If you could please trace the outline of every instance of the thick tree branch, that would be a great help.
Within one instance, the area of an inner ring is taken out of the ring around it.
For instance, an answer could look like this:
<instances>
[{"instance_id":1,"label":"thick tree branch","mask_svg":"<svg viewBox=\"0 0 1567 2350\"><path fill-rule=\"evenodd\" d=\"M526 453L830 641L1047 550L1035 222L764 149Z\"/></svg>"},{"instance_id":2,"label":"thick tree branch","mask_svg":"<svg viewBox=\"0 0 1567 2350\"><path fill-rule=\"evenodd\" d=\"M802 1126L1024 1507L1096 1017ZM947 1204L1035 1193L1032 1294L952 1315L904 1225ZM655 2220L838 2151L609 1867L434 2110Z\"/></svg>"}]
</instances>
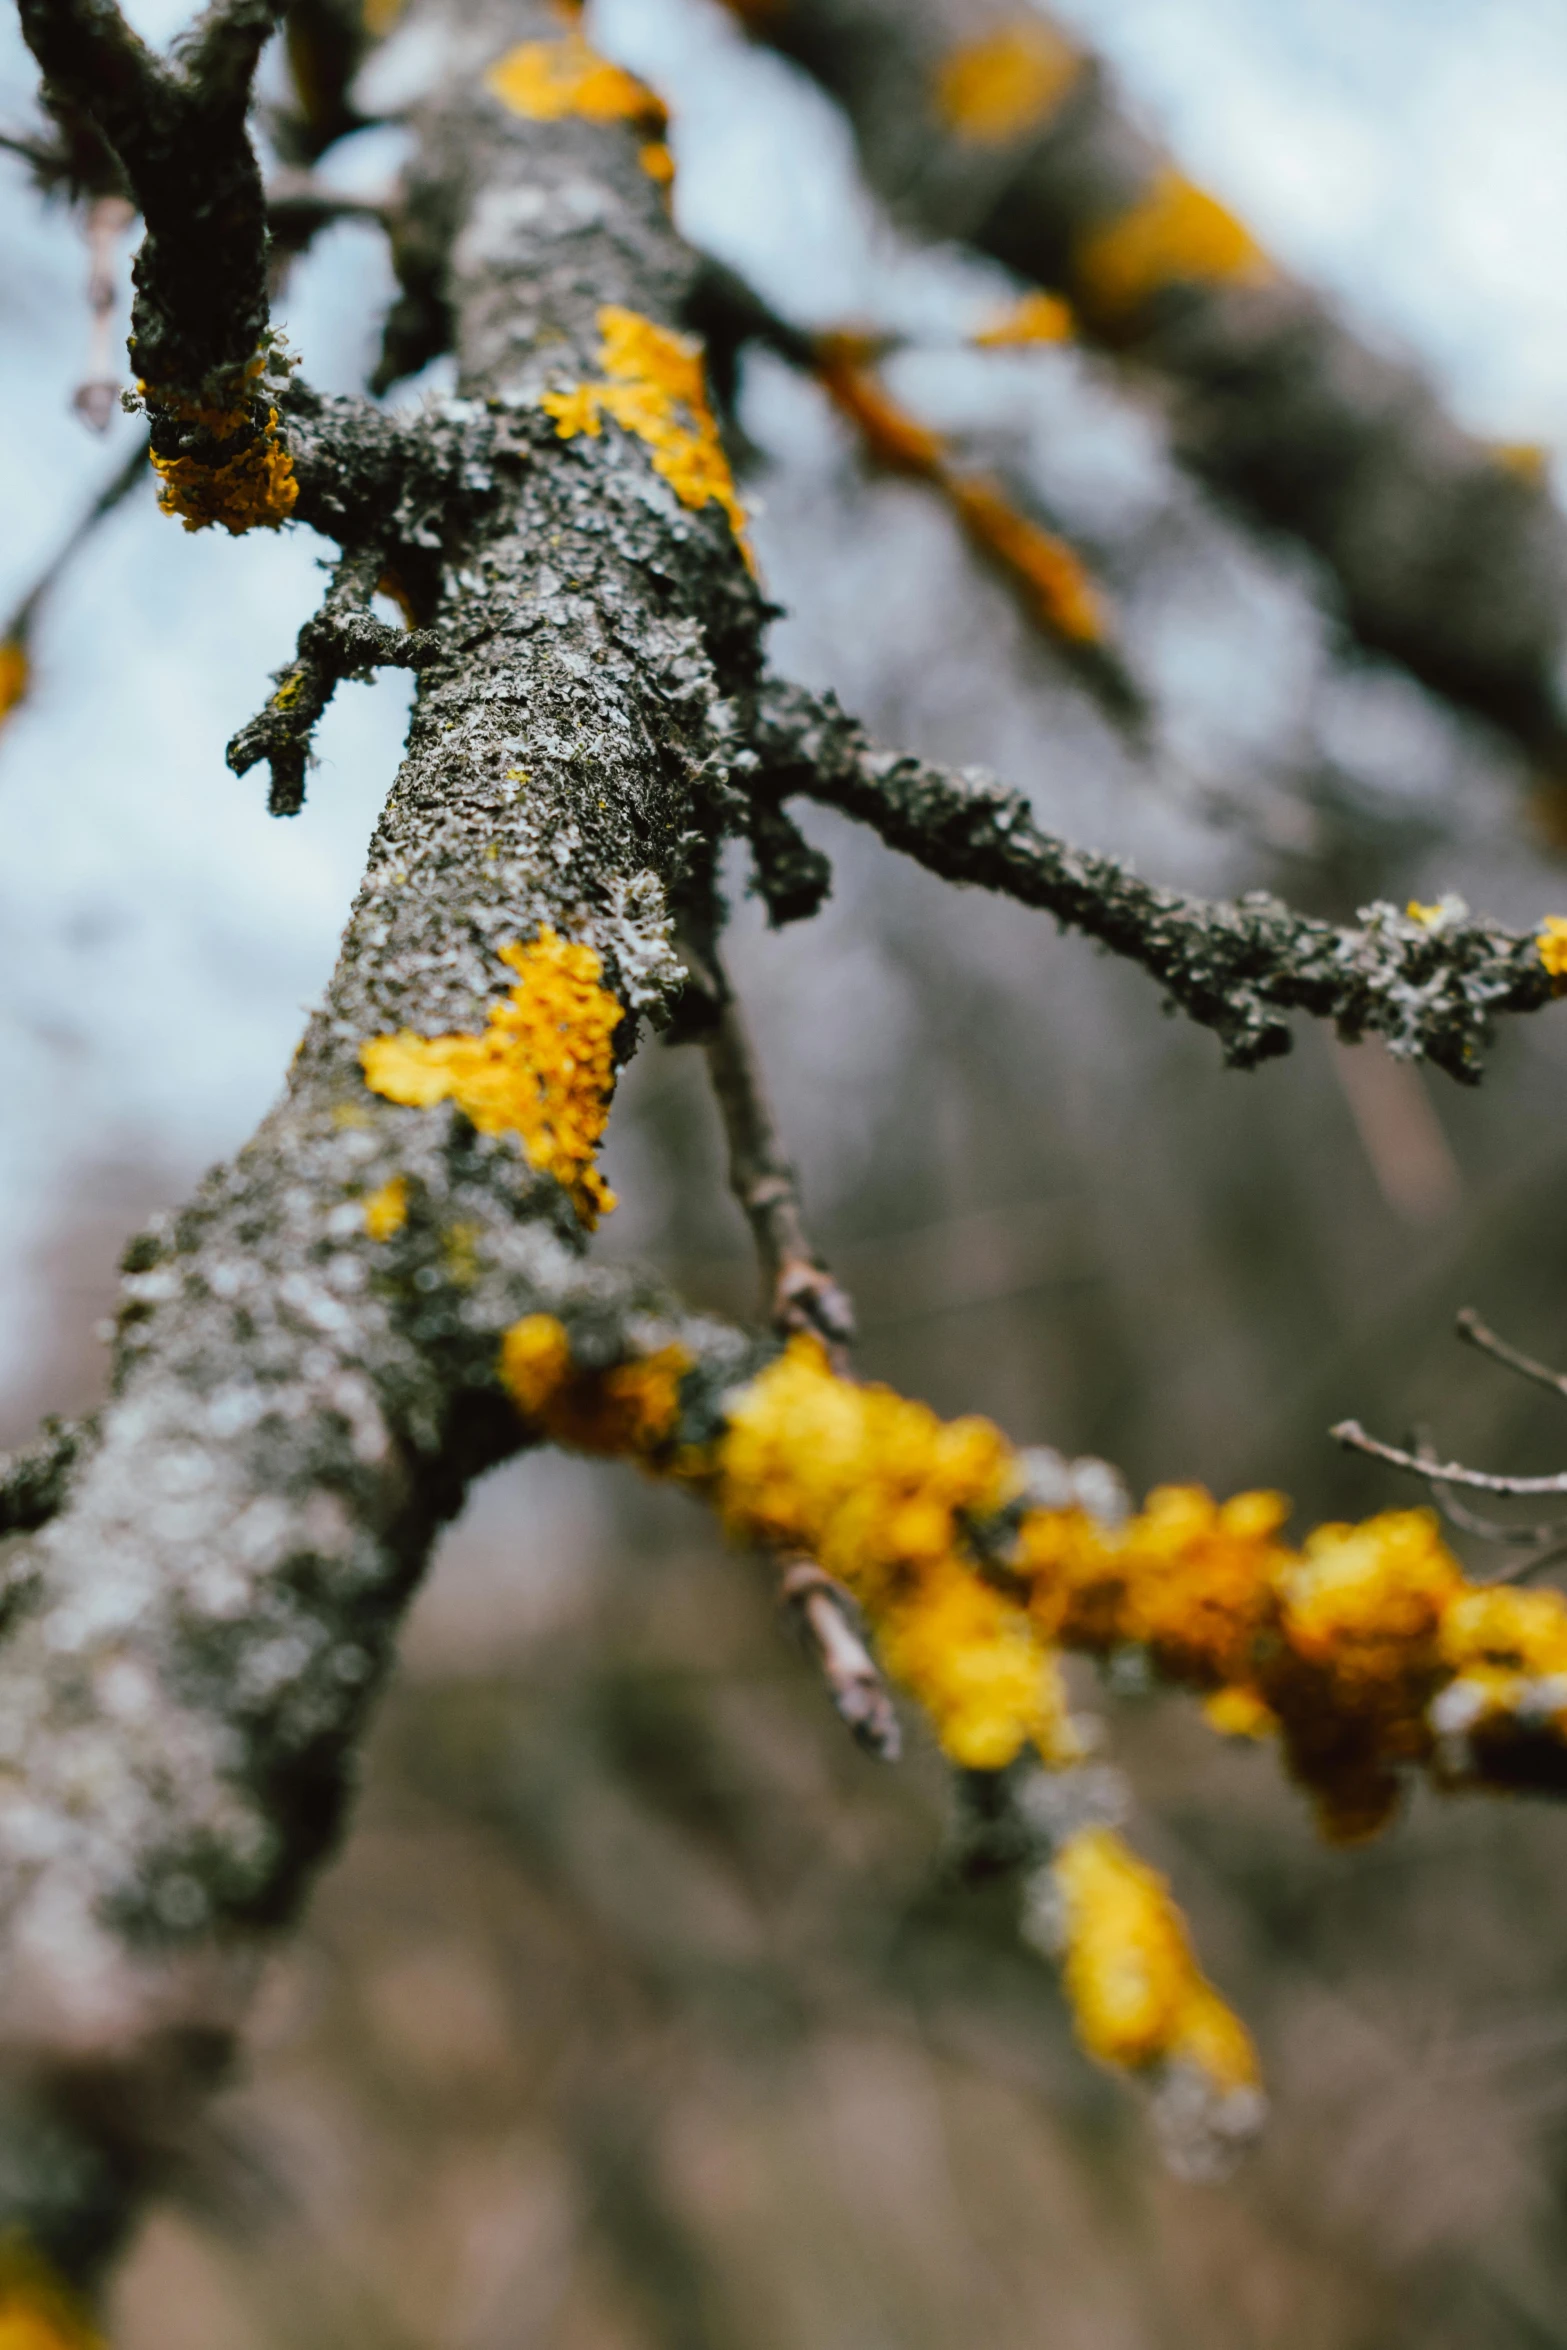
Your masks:
<instances>
[{"instance_id":1,"label":"thick tree branch","mask_svg":"<svg viewBox=\"0 0 1567 2350\"><path fill-rule=\"evenodd\" d=\"M1537 1010L1551 1000L1554 987L1535 938L1471 919L1450 905L1410 916L1382 904L1365 909L1359 927L1347 928L1299 915L1261 891L1228 905L1189 898L1146 883L1115 860L1074 848L1037 828L1025 799L975 769L959 775L876 748L832 700L775 683L764 695L756 738L765 789L808 796L872 826L886 842L948 880L984 886L1040 909L1150 971L1181 1011L1218 1034L1230 1064L1247 1068L1290 1049L1289 1011L1332 1020L1345 1039L1377 1034L1398 1054L1428 1059L1462 1082L1475 1082L1496 1015Z\"/></svg>"},{"instance_id":2,"label":"thick tree branch","mask_svg":"<svg viewBox=\"0 0 1567 2350\"><path fill-rule=\"evenodd\" d=\"M1540 466L1522 465L1458 428L1421 375L1360 342L1324 299L1274 266L1238 221L1191 183L1127 112L1106 66L1040 10L1005 0L728 0L753 33L801 61L848 110L872 184L936 235L963 236L1025 277L1069 296L1085 333L1165 384L1178 452L1222 497L1305 542L1329 567L1356 635L1452 699L1506 728L1556 773L1567 763L1567 720L1558 679L1567 626L1567 529Z\"/></svg>"}]
</instances>

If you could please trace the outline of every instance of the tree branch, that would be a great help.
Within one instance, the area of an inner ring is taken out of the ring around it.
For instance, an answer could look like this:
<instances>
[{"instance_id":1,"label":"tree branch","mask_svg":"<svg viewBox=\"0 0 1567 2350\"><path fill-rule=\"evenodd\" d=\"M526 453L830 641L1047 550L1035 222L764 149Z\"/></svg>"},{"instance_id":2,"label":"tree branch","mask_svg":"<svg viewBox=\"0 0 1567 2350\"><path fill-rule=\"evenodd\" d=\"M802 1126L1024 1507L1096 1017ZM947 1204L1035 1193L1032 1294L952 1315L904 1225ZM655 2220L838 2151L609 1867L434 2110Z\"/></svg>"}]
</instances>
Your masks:
<instances>
[{"instance_id":1,"label":"tree branch","mask_svg":"<svg viewBox=\"0 0 1567 2350\"><path fill-rule=\"evenodd\" d=\"M765 1314L781 1335L807 1330L817 1332L842 1368L856 1329L852 1306L812 1245L805 1224L795 1172L779 1135L751 1036L722 967L716 971L718 1002L702 1046L728 1143L730 1186L751 1227L762 1270Z\"/></svg>"},{"instance_id":2,"label":"tree branch","mask_svg":"<svg viewBox=\"0 0 1567 2350\"><path fill-rule=\"evenodd\" d=\"M1478 1471L1457 1462L1439 1462L1369 1436L1353 1418L1335 1425L1329 1432L1335 1441L1350 1449L1368 1455L1435 1485L1456 1486L1471 1490L1523 1496L1567 1493L1567 1472L1542 1476L1518 1476Z\"/></svg>"},{"instance_id":3,"label":"tree branch","mask_svg":"<svg viewBox=\"0 0 1567 2350\"><path fill-rule=\"evenodd\" d=\"M344 556L335 571L323 605L300 629L295 660L276 676L276 690L261 712L235 734L226 751L227 765L240 776L264 758L272 771L268 807L275 816L297 814L304 804L306 770L314 729L339 683L386 666L415 669L439 659L444 640L433 630L398 631L372 618L369 607L383 572L384 558L376 548L359 548Z\"/></svg>"},{"instance_id":4,"label":"tree branch","mask_svg":"<svg viewBox=\"0 0 1567 2350\"><path fill-rule=\"evenodd\" d=\"M1331 1020L1346 1040L1376 1033L1402 1056L1427 1059L1463 1083L1476 1082L1495 1015L1538 1010L1552 999L1553 985L1534 938L1468 918L1451 901L1425 919L1380 904L1364 909L1359 928L1345 928L1294 913L1266 893L1250 893L1233 904L1205 902L1152 886L1112 859L1079 850L1038 829L1025 799L976 769L957 774L876 748L834 702L776 682L763 695L756 737L765 788L815 799L873 827L886 842L950 881L980 885L1038 908L1146 969L1187 1016L1217 1032L1230 1065L1247 1068L1290 1049L1289 1011Z\"/></svg>"},{"instance_id":5,"label":"tree branch","mask_svg":"<svg viewBox=\"0 0 1567 2350\"><path fill-rule=\"evenodd\" d=\"M849 112L869 180L897 210L939 237L962 236L1024 277L1068 296L1084 334L1166 386L1177 452L1223 499L1307 544L1330 569L1359 640L1401 662L1433 689L1511 731L1531 755L1558 769L1567 749L1567 717L1558 680L1567 622L1567 529L1541 467L1521 464L1458 427L1421 374L1376 352L1348 328L1325 299L1279 270L1237 219L1190 181L1125 107L1110 69L1041 9L994 11L971 0L727 0L751 32L803 64Z\"/></svg>"}]
</instances>

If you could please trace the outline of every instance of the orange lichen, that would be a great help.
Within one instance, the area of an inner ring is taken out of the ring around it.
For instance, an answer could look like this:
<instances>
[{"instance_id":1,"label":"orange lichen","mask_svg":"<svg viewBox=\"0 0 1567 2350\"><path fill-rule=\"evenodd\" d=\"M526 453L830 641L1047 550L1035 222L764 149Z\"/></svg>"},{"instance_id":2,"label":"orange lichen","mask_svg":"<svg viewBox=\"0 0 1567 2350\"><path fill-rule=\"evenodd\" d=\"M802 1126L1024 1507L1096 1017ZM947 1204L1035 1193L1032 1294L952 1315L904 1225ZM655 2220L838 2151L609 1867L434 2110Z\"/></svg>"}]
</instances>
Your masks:
<instances>
[{"instance_id":1,"label":"orange lichen","mask_svg":"<svg viewBox=\"0 0 1567 2350\"><path fill-rule=\"evenodd\" d=\"M1131 320L1151 296L1171 285L1186 283L1263 283L1274 274L1271 262L1241 222L1215 199L1173 170L1161 171L1138 202L1088 235L1077 249L1072 282L1079 306L1103 328Z\"/></svg>"},{"instance_id":2,"label":"orange lichen","mask_svg":"<svg viewBox=\"0 0 1567 2350\"><path fill-rule=\"evenodd\" d=\"M391 1178L366 1198L363 1207L363 1219L366 1232L373 1241L383 1242L395 1236L406 1223L408 1207L408 1188L406 1178L400 1175Z\"/></svg>"},{"instance_id":3,"label":"orange lichen","mask_svg":"<svg viewBox=\"0 0 1567 2350\"><path fill-rule=\"evenodd\" d=\"M1043 127L1057 111L1080 73L1083 58L1061 33L1038 17L1023 17L952 49L940 63L933 92L940 119L961 138L977 145L1004 145Z\"/></svg>"},{"instance_id":4,"label":"orange lichen","mask_svg":"<svg viewBox=\"0 0 1567 2350\"><path fill-rule=\"evenodd\" d=\"M30 682L30 662L25 641L20 636L10 636L0 641L0 725L24 699Z\"/></svg>"},{"instance_id":5,"label":"orange lichen","mask_svg":"<svg viewBox=\"0 0 1567 2350\"><path fill-rule=\"evenodd\" d=\"M1066 542L1019 512L994 480L961 472L952 464L945 440L897 403L867 363L865 342L854 335L836 334L818 339L817 375L836 406L855 427L867 454L876 464L926 481L950 504L972 544L999 568L1022 596L1031 618L1053 637L1078 646L1104 643L1108 633L1107 613L1087 569Z\"/></svg>"},{"instance_id":6,"label":"orange lichen","mask_svg":"<svg viewBox=\"0 0 1567 2350\"><path fill-rule=\"evenodd\" d=\"M607 1121L613 1078L612 1037L622 1015L621 1005L600 985L601 963L592 948L564 940L546 925L532 945L508 945L499 954L519 978L506 997L491 1007L484 1032L427 1038L406 1030L367 1041L359 1052L367 1083L378 1094L405 1105L425 1107L450 1099L485 1133L516 1133L531 1164L559 1180L589 1230L616 1202L593 1161Z\"/></svg>"},{"instance_id":7,"label":"orange lichen","mask_svg":"<svg viewBox=\"0 0 1567 2350\"><path fill-rule=\"evenodd\" d=\"M1135 2071L1184 2061L1193 2065L1220 2091L1255 2087L1259 2076L1255 2052L1245 2029L1204 1978L1195 1961L1182 1918L1163 1877L1134 1856L1118 1835L1104 1827L1088 1827L1066 1839L1051 1868L1063 1909L1063 1980L1080 2040L1089 2053L1106 2064Z\"/></svg>"},{"instance_id":8,"label":"orange lichen","mask_svg":"<svg viewBox=\"0 0 1567 2350\"><path fill-rule=\"evenodd\" d=\"M668 143L661 139L645 143L638 149L638 161L644 172L659 186L667 189L674 181L676 169L674 157Z\"/></svg>"},{"instance_id":9,"label":"orange lichen","mask_svg":"<svg viewBox=\"0 0 1567 2350\"><path fill-rule=\"evenodd\" d=\"M652 450L653 468L688 508L716 502L727 517L749 565L755 566L745 535L746 517L707 401L701 343L619 305L607 305L597 315L602 340L600 362L608 379L542 395L541 405L564 440L583 434L598 436L606 415Z\"/></svg>"},{"instance_id":10,"label":"orange lichen","mask_svg":"<svg viewBox=\"0 0 1567 2350\"><path fill-rule=\"evenodd\" d=\"M977 348L997 348L1056 343L1070 339L1074 330L1073 314L1068 303L1057 296L1041 290L1029 293L1007 307L970 338Z\"/></svg>"},{"instance_id":11,"label":"orange lichen","mask_svg":"<svg viewBox=\"0 0 1567 2350\"><path fill-rule=\"evenodd\" d=\"M1567 986L1567 917L1553 915L1545 917L1537 934L1537 942L1540 959L1555 984L1554 992L1561 993Z\"/></svg>"},{"instance_id":12,"label":"orange lichen","mask_svg":"<svg viewBox=\"0 0 1567 2350\"><path fill-rule=\"evenodd\" d=\"M1084 564L1067 542L1018 512L997 484L984 477L947 476L945 489L972 543L994 560L1023 592L1029 608L1048 633L1069 642L1083 645L1103 643L1108 631L1104 604Z\"/></svg>"},{"instance_id":13,"label":"orange lichen","mask_svg":"<svg viewBox=\"0 0 1567 2350\"><path fill-rule=\"evenodd\" d=\"M105 2350L105 2339L84 2303L45 2260L15 2231L0 2240L0 2350Z\"/></svg>"},{"instance_id":14,"label":"orange lichen","mask_svg":"<svg viewBox=\"0 0 1567 2350\"><path fill-rule=\"evenodd\" d=\"M502 1382L522 1415L555 1441L589 1452L649 1459L665 1445L678 1426L681 1381L693 1362L684 1348L674 1344L599 1372L573 1368L569 1335L553 1316L538 1314L523 1318L504 1333L500 1369Z\"/></svg>"},{"instance_id":15,"label":"orange lichen","mask_svg":"<svg viewBox=\"0 0 1567 2350\"><path fill-rule=\"evenodd\" d=\"M852 423L871 461L928 483L951 507L973 545L999 567L1022 596L1031 617L1051 636L1072 644L1102 644L1110 627L1089 571L1063 539L1020 514L996 481L954 469L945 440L896 402L867 362L867 343L854 334L824 334L818 342L818 378L833 405Z\"/></svg>"},{"instance_id":16,"label":"orange lichen","mask_svg":"<svg viewBox=\"0 0 1567 2350\"><path fill-rule=\"evenodd\" d=\"M523 42L503 56L485 75L487 88L513 112L529 120L550 121L578 117L598 122L623 121L661 132L667 122L667 110L657 96L633 75L598 55L575 29L558 40Z\"/></svg>"}]
</instances>

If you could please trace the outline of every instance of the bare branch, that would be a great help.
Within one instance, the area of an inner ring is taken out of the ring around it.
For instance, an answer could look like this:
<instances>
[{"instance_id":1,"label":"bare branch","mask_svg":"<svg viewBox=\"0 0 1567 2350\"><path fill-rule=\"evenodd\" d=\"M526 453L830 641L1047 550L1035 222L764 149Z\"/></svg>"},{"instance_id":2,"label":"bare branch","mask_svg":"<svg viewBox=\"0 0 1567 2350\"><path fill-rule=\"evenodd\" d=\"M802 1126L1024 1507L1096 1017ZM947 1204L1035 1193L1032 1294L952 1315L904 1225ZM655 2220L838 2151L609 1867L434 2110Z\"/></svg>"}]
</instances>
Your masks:
<instances>
[{"instance_id":1,"label":"bare branch","mask_svg":"<svg viewBox=\"0 0 1567 2350\"><path fill-rule=\"evenodd\" d=\"M1230 1065L1247 1068L1291 1049L1290 1010L1332 1020L1348 1041L1373 1032L1401 1056L1427 1059L1461 1082L1475 1083L1496 1014L1539 1010L1552 999L1553 987L1533 937L1469 918L1456 900L1422 917L1373 904L1353 929L1297 914L1267 893L1251 892L1234 903L1212 903L1154 887L1113 859L1077 849L1037 827L1026 799L975 768L958 774L876 748L833 700L774 682L764 693L756 737L765 788L815 799L873 827L886 842L950 881L978 884L1039 908L1141 966L1162 983L1172 1004L1218 1034Z\"/></svg>"},{"instance_id":2,"label":"bare branch","mask_svg":"<svg viewBox=\"0 0 1567 2350\"><path fill-rule=\"evenodd\" d=\"M30 676L30 639L48 597L78 552L103 520L132 492L147 472L148 443L143 437L118 467L0 627L0 724L25 696Z\"/></svg>"},{"instance_id":3,"label":"bare branch","mask_svg":"<svg viewBox=\"0 0 1567 2350\"><path fill-rule=\"evenodd\" d=\"M901 1752L901 1730L891 1696L857 1626L857 1613L849 1596L810 1560L798 1559L781 1564L780 1591L820 1669L835 1708L858 1744L884 1761L897 1761Z\"/></svg>"},{"instance_id":4,"label":"bare branch","mask_svg":"<svg viewBox=\"0 0 1567 2350\"><path fill-rule=\"evenodd\" d=\"M1490 1356L1525 1378L1543 1386L1559 1396L1567 1399L1567 1377L1519 1351L1490 1330L1474 1309L1465 1308L1458 1313L1455 1323L1456 1334L1461 1341Z\"/></svg>"},{"instance_id":5,"label":"bare branch","mask_svg":"<svg viewBox=\"0 0 1567 2350\"><path fill-rule=\"evenodd\" d=\"M840 1361L855 1332L853 1308L811 1245L805 1226L794 1172L778 1133L752 1041L731 989L720 970L713 1026L703 1039L709 1073L727 1134L730 1185L751 1227L760 1259L768 1318L781 1333L814 1329Z\"/></svg>"},{"instance_id":6,"label":"bare branch","mask_svg":"<svg viewBox=\"0 0 1567 2350\"><path fill-rule=\"evenodd\" d=\"M1338 1442L1416 1476L1431 1485L1456 1486L1479 1491L1525 1496L1539 1494L1567 1494L1567 1473L1536 1477L1511 1476L1479 1471L1456 1462L1436 1462L1369 1436L1354 1419L1336 1424L1328 1433Z\"/></svg>"}]
</instances>

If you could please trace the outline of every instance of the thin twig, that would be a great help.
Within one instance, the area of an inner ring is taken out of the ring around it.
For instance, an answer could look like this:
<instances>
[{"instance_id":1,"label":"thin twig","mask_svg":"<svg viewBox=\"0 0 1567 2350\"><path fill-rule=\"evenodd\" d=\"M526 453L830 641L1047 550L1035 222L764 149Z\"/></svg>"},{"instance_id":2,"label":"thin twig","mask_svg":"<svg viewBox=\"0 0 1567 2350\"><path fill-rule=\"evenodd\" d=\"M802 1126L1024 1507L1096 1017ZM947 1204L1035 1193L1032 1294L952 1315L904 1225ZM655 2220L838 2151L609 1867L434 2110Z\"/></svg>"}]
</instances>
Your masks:
<instances>
[{"instance_id":1,"label":"thin twig","mask_svg":"<svg viewBox=\"0 0 1567 2350\"><path fill-rule=\"evenodd\" d=\"M834 1706L858 1744L885 1761L897 1761L901 1752L901 1733L897 1715L885 1683L856 1624L852 1599L812 1561L797 1559L781 1562L780 1592L818 1664Z\"/></svg>"},{"instance_id":2,"label":"thin twig","mask_svg":"<svg viewBox=\"0 0 1567 2350\"><path fill-rule=\"evenodd\" d=\"M855 1327L851 1302L829 1273L806 1232L795 1174L779 1135L752 1041L728 982L719 971L713 1023L703 1039L709 1073L727 1135L730 1185L751 1226L761 1264L766 1308L775 1327L784 1333L812 1330L824 1339L840 1370Z\"/></svg>"},{"instance_id":3,"label":"thin twig","mask_svg":"<svg viewBox=\"0 0 1567 2350\"><path fill-rule=\"evenodd\" d=\"M1502 1494L1567 1494L1567 1473L1541 1477L1523 1477L1495 1474L1472 1469L1457 1462L1435 1463L1370 1436L1352 1419L1336 1424L1328 1433L1338 1442L1416 1476L1428 1484L1452 1485Z\"/></svg>"},{"instance_id":4,"label":"thin twig","mask_svg":"<svg viewBox=\"0 0 1567 2350\"><path fill-rule=\"evenodd\" d=\"M1412 1430L1408 1447L1417 1459L1430 1465L1433 1498L1442 1516L1457 1529L1484 1541L1531 1549L1553 1545L1567 1530L1567 1519L1559 1519L1533 1526L1511 1526L1479 1515L1454 1499L1440 1479L1441 1464L1426 1430Z\"/></svg>"},{"instance_id":5,"label":"thin twig","mask_svg":"<svg viewBox=\"0 0 1567 2350\"><path fill-rule=\"evenodd\" d=\"M1485 1324L1474 1309L1464 1308L1457 1314L1455 1325L1456 1334L1461 1341L1492 1357L1522 1376L1549 1389L1560 1397L1567 1398L1567 1377L1521 1352L1502 1339Z\"/></svg>"}]
</instances>

